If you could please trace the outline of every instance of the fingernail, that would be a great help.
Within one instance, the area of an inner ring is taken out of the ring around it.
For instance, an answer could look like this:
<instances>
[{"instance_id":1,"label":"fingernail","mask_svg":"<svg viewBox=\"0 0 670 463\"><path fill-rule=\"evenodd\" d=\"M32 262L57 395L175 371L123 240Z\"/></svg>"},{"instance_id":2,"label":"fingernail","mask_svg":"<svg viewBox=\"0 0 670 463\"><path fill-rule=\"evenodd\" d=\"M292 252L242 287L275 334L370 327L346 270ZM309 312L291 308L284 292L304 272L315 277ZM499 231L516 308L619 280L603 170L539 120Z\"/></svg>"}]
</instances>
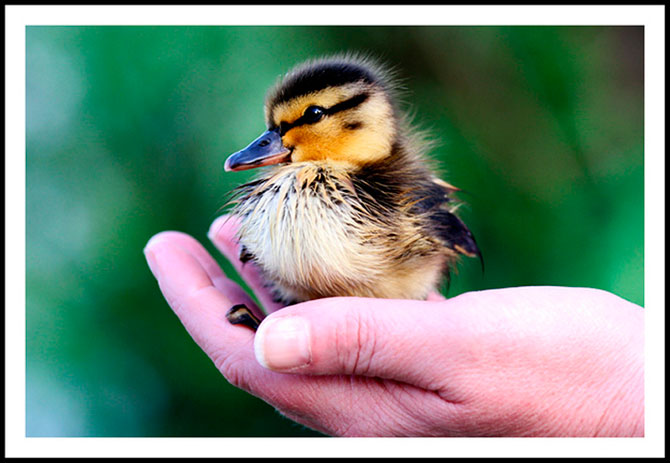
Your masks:
<instances>
[{"instance_id":1,"label":"fingernail","mask_svg":"<svg viewBox=\"0 0 670 463\"><path fill-rule=\"evenodd\" d=\"M149 267L152 273L157 280L160 276L160 268L154 247L155 247L156 243L160 242L160 238L152 237L146 245L143 251Z\"/></svg>"},{"instance_id":2,"label":"fingernail","mask_svg":"<svg viewBox=\"0 0 670 463\"><path fill-rule=\"evenodd\" d=\"M310 336L308 322L301 317L282 317L267 320L261 324L256 334L254 344L256 359L264 367L273 370L289 370L308 365L311 361Z\"/></svg>"},{"instance_id":3,"label":"fingernail","mask_svg":"<svg viewBox=\"0 0 670 463\"><path fill-rule=\"evenodd\" d=\"M216 240L217 236L221 231L228 220L230 216L224 215L214 220L209 229L207 233L208 238L212 241Z\"/></svg>"}]
</instances>

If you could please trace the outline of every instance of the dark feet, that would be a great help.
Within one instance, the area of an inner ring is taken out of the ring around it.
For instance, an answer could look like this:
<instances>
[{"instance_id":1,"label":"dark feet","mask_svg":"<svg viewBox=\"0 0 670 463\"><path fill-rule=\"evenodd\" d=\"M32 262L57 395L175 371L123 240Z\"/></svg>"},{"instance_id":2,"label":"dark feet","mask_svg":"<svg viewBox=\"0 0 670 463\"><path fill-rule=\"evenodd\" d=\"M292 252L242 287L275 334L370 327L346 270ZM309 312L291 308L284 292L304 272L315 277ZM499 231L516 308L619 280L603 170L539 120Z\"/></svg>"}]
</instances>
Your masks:
<instances>
[{"instance_id":1,"label":"dark feet","mask_svg":"<svg viewBox=\"0 0 670 463\"><path fill-rule=\"evenodd\" d=\"M227 320L232 324L236 325L239 324L246 326L254 331L256 331L261 321L243 304L237 304L229 309L226 315Z\"/></svg>"}]
</instances>

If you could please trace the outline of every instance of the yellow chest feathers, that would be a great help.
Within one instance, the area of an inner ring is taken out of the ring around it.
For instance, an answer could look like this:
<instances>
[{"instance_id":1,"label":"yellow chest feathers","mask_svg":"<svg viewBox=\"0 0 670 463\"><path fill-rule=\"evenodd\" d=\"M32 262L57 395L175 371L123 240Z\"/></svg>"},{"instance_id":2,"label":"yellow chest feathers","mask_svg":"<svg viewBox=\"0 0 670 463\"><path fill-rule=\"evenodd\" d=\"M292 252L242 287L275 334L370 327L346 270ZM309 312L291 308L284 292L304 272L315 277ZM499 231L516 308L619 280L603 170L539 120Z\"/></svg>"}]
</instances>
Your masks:
<instances>
[{"instance_id":1,"label":"yellow chest feathers","mask_svg":"<svg viewBox=\"0 0 670 463\"><path fill-rule=\"evenodd\" d=\"M238 235L241 244L284 300L296 302L320 297L339 296L352 296L423 299L438 284L446 257L428 238L419 233L412 217L400 213L385 217L374 217L359 199L350 180L340 173L317 163L293 163L277 169L260 181L250 183L240 198L234 212L242 219Z\"/></svg>"}]
</instances>

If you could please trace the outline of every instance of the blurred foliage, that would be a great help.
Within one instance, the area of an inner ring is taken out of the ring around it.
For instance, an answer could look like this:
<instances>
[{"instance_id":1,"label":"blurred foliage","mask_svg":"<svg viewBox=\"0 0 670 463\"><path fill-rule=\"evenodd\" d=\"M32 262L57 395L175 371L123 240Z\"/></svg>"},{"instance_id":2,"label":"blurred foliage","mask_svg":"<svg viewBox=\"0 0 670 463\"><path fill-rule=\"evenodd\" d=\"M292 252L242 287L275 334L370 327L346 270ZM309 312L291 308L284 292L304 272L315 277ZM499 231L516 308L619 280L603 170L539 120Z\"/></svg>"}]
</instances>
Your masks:
<instances>
[{"instance_id":1,"label":"blurred foliage","mask_svg":"<svg viewBox=\"0 0 670 463\"><path fill-rule=\"evenodd\" d=\"M607 290L643 305L643 28L632 27L239 27L28 27L27 32L27 431L28 436L306 436L319 435L286 419L263 402L229 385L188 335L164 301L141 253L151 235L170 228L194 235L218 259L227 274L237 279L230 265L217 255L205 235L227 192L254 173L224 173L221 165L228 154L242 147L263 130L263 99L267 88L295 63L310 57L347 50L368 51L399 69L418 123L430 129L441 143L433 155L443 167L443 178L464 189L462 215L480 243L486 265L484 274L475 260L464 262L449 289L450 297L469 290L524 285L590 286Z\"/></svg>"}]
</instances>

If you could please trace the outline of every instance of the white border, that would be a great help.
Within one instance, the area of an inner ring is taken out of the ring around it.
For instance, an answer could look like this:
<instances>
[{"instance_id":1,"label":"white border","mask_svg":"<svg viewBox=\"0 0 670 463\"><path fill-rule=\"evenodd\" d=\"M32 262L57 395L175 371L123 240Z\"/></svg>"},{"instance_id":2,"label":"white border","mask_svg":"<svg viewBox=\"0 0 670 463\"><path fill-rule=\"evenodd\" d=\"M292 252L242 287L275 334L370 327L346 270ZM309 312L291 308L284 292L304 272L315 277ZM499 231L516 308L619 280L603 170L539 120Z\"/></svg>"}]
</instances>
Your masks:
<instances>
[{"instance_id":1,"label":"white border","mask_svg":"<svg viewBox=\"0 0 670 463\"><path fill-rule=\"evenodd\" d=\"M296 5L160 6L69 6L9 6L7 11L18 16L25 25L269 25L601 25L639 25L663 18L663 7L626 5L618 6L585 5L581 6L540 5L530 6L512 5L508 6L494 5L463 6L455 5L350 5L344 6L322 5Z\"/></svg>"},{"instance_id":2,"label":"white border","mask_svg":"<svg viewBox=\"0 0 670 463\"><path fill-rule=\"evenodd\" d=\"M6 109L6 278L5 344L6 378L6 456L13 457L116 457L139 456L165 457L238 456L294 457L343 456L410 457L433 456L578 456L623 457L664 456L665 373L664 368L664 287L665 225L664 180L665 164L664 125L665 39L664 6L271 6L6 6ZM484 442L480 439L331 439L327 438L293 439L272 438L262 439L216 438L121 438L25 438L25 425L25 25L146 25L158 25L561 25L645 25L645 249L646 365L646 438L635 439L488 439Z\"/></svg>"}]
</instances>

